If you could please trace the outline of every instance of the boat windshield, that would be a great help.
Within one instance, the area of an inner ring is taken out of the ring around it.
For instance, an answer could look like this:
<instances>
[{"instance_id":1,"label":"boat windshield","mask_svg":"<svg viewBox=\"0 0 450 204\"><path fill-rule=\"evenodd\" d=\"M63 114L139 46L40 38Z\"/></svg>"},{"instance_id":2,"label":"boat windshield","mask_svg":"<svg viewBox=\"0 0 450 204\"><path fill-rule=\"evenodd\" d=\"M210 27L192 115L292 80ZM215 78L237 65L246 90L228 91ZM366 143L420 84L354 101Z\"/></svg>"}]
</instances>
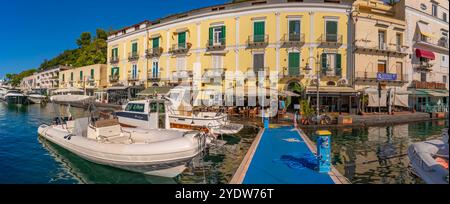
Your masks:
<instances>
[{"instance_id":1,"label":"boat windshield","mask_svg":"<svg viewBox=\"0 0 450 204\"><path fill-rule=\"evenodd\" d=\"M131 103L127 105L125 109L125 111L140 112L144 112L145 106L145 104L135 103Z\"/></svg>"}]
</instances>

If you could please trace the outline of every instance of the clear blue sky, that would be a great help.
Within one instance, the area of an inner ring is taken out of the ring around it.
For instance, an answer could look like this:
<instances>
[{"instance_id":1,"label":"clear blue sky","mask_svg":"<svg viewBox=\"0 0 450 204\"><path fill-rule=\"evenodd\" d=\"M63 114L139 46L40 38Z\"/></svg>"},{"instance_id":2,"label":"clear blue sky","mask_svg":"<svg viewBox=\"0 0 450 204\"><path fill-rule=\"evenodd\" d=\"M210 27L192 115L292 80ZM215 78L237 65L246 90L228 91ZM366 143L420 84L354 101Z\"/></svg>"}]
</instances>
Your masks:
<instances>
[{"instance_id":1,"label":"clear blue sky","mask_svg":"<svg viewBox=\"0 0 450 204\"><path fill-rule=\"evenodd\" d=\"M117 29L137 23L147 19L152 20L176 13L207 6L229 2L229 0L118 0L43 0L36 1L24 0L15 0L13 1L2 1L0 4L0 24L1 28L0 35L0 77L2 77L7 73L17 73L23 70L31 68L37 68L44 59L50 59L56 56L64 50L76 48L75 42L81 33L88 30L94 34L96 28L102 28L106 29L110 28Z\"/></svg>"}]
</instances>

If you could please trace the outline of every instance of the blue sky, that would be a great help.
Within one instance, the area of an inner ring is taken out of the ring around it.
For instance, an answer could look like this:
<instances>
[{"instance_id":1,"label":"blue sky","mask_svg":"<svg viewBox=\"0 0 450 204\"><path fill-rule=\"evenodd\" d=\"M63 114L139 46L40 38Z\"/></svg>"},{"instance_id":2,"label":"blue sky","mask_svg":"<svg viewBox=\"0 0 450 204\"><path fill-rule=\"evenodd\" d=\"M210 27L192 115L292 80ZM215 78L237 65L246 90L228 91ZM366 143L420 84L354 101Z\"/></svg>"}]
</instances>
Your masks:
<instances>
[{"instance_id":1,"label":"blue sky","mask_svg":"<svg viewBox=\"0 0 450 204\"><path fill-rule=\"evenodd\" d=\"M56 56L64 50L76 48L75 41L83 31L89 31L94 34L96 28L102 28L106 29L110 28L117 29L137 23L147 19L151 20L172 14L202 7L224 3L230 0L120 0L41 0L37 1L23 0L15 0L13 1L2 1L0 4L0 24L1 28L0 37L2 40L0 47L0 77L2 77L7 73L17 73L23 70L31 68L37 68L44 59L50 59Z\"/></svg>"}]
</instances>

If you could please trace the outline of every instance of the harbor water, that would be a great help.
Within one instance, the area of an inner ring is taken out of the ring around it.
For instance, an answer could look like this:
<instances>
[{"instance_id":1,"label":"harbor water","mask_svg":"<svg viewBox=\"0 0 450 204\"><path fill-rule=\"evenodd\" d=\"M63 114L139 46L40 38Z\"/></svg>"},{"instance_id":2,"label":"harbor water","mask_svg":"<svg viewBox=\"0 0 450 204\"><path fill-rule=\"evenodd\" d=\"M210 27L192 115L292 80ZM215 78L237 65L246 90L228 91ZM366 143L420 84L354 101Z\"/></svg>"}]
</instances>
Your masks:
<instances>
[{"instance_id":1,"label":"harbor water","mask_svg":"<svg viewBox=\"0 0 450 204\"><path fill-rule=\"evenodd\" d=\"M227 142L223 147L211 149L202 159L197 158L184 173L173 179L149 176L130 172L89 162L55 145L41 139L37 134L37 127L43 123L50 123L55 115L55 109L53 104L21 106L23 107L9 106L4 103L0 102L0 183L134 183L180 183L184 184L201 183L226 183L230 181L258 132L258 128L248 125L237 135L224 135L221 139ZM406 153L408 146L413 142L439 137L441 130L448 125L448 121L429 121L383 127L366 127L331 129L333 134L332 139L333 163L339 171L353 183L422 183L421 180L412 175L408 167L409 162ZM87 115L84 110L73 108L71 112L74 117L79 117ZM303 130L315 141L314 130Z\"/></svg>"}]
</instances>

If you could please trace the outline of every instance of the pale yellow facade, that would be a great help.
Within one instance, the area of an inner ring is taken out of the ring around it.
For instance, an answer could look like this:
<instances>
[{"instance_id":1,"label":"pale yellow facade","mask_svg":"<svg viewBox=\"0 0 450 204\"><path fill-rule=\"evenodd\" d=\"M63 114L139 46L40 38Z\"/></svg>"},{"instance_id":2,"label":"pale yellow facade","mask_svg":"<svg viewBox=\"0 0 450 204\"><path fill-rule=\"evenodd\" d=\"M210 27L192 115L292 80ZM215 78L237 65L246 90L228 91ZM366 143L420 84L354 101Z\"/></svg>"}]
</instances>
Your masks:
<instances>
[{"instance_id":1,"label":"pale yellow facade","mask_svg":"<svg viewBox=\"0 0 450 204\"><path fill-rule=\"evenodd\" d=\"M59 72L59 78L60 84L59 88L66 88L93 89L97 89L106 88L108 83L107 78L107 64L98 64L92 65L82 67L74 68L67 70Z\"/></svg>"},{"instance_id":2,"label":"pale yellow facade","mask_svg":"<svg viewBox=\"0 0 450 204\"><path fill-rule=\"evenodd\" d=\"M349 18L352 5L351 1L317 1L289 2L285 0L275 0L260 4L254 4L254 1L234 4L228 4L200 9L149 22L145 22L124 29L110 36L108 40L108 61L107 66L108 86L119 85L133 86L140 85L147 87L154 86L160 86L179 83L181 79L189 81L198 72L206 78L201 85L206 88L212 86L208 78L216 74L223 76L224 71L237 71L244 72L263 69L278 74L281 89L286 89L289 83L301 83L306 86L310 86L315 77L316 69L321 72L321 85L337 86L341 81L348 81L348 29ZM182 46L177 50L179 36L186 32L185 43L186 49ZM153 52L153 38L159 38L158 55ZM216 38L220 38L218 46L209 44L210 39L216 43ZM130 57L133 50L137 51L137 55ZM307 63L312 70L306 71ZM329 68L328 72L321 67ZM290 29L290 24L296 27ZM215 37L216 31L220 37ZM224 30L218 31L221 26ZM337 30L330 29L335 26ZM133 47L133 42L138 45ZM323 62L322 58L328 61Z\"/></svg>"}]
</instances>

